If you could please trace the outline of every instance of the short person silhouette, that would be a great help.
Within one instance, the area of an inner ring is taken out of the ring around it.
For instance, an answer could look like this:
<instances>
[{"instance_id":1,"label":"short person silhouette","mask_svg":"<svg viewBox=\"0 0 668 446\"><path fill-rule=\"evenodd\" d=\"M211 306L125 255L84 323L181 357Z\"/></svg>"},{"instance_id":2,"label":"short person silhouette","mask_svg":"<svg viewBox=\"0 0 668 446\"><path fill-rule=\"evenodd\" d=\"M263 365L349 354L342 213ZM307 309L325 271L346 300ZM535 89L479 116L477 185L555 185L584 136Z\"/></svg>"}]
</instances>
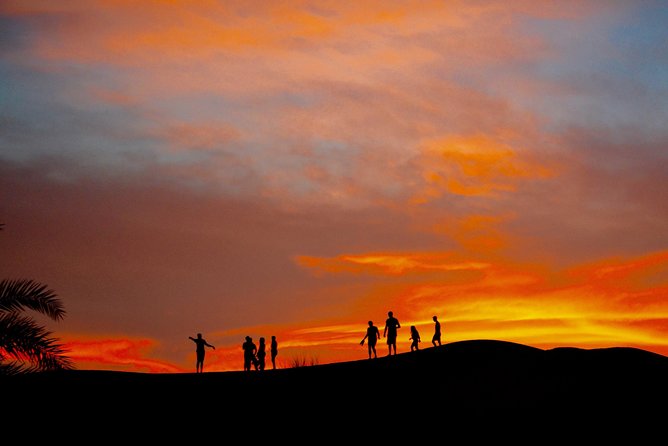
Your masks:
<instances>
[{"instance_id":1,"label":"short person silhouette","mask_svg":"<svg viewBox=\"0 0 668 446\"><path fill-rule=\"evenodd\" d=\"M275 335L272 335L271 338L270 352L271 356L272 368L276 370L276 357L278 354L278 345L277 340Z\"/></svg>"},{"instance_id":2,"label":"short person silhouette","mask_svg":"<svg viewBox=\"0 0 668 446\"><path fill-rule=\"evenodd\" d=\"M410 328L411 335L408 340L412 340L412 342L410 347L411 351L414 351L419 350L419 344L421 340L419 333L416 327L417 326L412 325Z\"/></svg>"},{"instance_id":3,"label":"short person silhouette","mask_svg":"<svg viewBox=\"0 0 668 446\"><path fill-rule=\"evenodd\" d=\"M205 356L205 347L209 347L215 349L215 347L207 342L206 340L202 338L202 334L198 332L197 338L189 337L196 345L196 373L203 373L203 367Z\"/></svg>"},{"instance_id":4,"label":"short person silhouette","mask_svg":"<svg viewBox=\"0 0 668 446\"><path fill-rule=\"evenodd\" d=\"M265 362L266 354L266 345L265 338L260 336L259 341L259 345L256 356L258 361L258 366L257 368L261 371L265 370L265 366L266 360Z\"/></svg>"}]
</instances>

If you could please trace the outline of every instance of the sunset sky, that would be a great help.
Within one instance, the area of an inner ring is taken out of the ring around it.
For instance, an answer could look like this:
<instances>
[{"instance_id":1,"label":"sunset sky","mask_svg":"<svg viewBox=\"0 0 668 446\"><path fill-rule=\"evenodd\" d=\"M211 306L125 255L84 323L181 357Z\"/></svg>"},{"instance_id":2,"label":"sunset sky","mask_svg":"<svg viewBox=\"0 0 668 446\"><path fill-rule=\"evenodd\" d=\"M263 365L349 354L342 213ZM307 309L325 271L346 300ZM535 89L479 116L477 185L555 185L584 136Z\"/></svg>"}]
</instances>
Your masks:
<instances>
[{"instance_id":1,"label":"sunset sky","mask_svg":"<svg viewBox=\"0 0 668 446\"><path fill-rule=\"evenodd\" d=\"M68 313L59 323L34 315L64 343L77 368L153 372L195 372L195 345L187 338L200 332L217 350L207 350L204 371L242 370L243 337L278 336L280 368L302 361L319 364L368 358L360 343L370 319L382 330L390 309L400 322L398 352L409 352L409 325L416 325L422 336L421 348L430 348L434 314L442 322L444 343L475 339L500 339L542 348L632 346L668 356L668 3L661 1L333 1L3 0L0 4L0 212L0 279L34 279L55 291ZM382 338L377 353L388 354Z\"/></svg>"}]
</instances>

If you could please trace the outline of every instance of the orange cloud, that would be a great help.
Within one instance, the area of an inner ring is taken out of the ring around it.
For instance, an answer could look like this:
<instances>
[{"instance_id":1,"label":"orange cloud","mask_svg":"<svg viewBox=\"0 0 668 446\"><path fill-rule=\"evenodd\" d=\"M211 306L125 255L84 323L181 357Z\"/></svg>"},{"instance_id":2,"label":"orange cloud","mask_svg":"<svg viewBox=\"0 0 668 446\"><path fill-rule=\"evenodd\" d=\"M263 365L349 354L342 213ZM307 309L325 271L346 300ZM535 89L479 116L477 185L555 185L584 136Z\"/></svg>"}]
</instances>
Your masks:
<instances>
[{"instance_id":1,"label":"orange cloud","mask_svg":"<svg viewBox=\"0 0 668 446\"><path fill-rule=\"evenodd\" d=\"M286 56L286 50L295 50L301 54L292 54L289 65L312 71L319 65L321 74L326 75L334 69L339 78L347 72L355 79L361 68L396 63L408 66L421 51L431 53L431 60L440 59L438 50L420 47L419 43L393 49L388 44L414 36L437 35L442 45L446 45L453 61L461 62L460 54L466 54L467 63L482 64L501 54L507 59L524 58L528 53L541 50L535 39L518 39L506 32L519 15L564 18L581 17L596 11L602 6L573 6L566 9L543 2L539 5L529 1L515 2L511 5L475 4L468 2L409 1L401 2L344 2L291 0L278 2L252 1L239 4L205 0L196 2L149 0L138 2L123 2L107 0L74 0L66 2L47 2L36 0L9 0L2 3L0 11L10 16L53 15L67 23L49 28L50 38L36 41L38 53L46 58L110 63L144 67L170 60L208 58L222 54L256 53L273 52ZM315 47L320 47L318 53L338 63L328 63L303 53ZM477 29L477 33L460 33L468 28Z\"/></svg>"},{"instance_id":2,"label":"orange cloud","mask_svg":"<svg viewBox=\"0 0 668 446\"><path fill-rule=\"evenodd\" d=\"M472 271L484 269L491 266L487 263L474 261L458 261L449 253L438 254L422 253L401 254L389 253L373 253L360 255L343 255L332 258L320 258L308 256L297 256L297 263L304 267L313 268L328 272L346 272L391 275L402 275L408 273L413 273L439 271Z\"/></svg>"},{"instance_id":3,"label":"orange cloud","mask_svg":"<svg viewBox=\"0 0 668 446\"><path fill-rule=\"evenodd\" d=\"M74 361L78 368L88 368L95 363L95 368L107 368L111 370L117 370L142 371L158 373L165 373L182 372L182 369L164 361L146 359L147 354L157 345L156 341L145 339L102 339L98 340L73 340L62 343L68 351L67 355Z\"/></svg>"},{"instance_id":4,"label":"orange cloud","mask_svg":"<svg viewBox=\"0 0 668 446\"><path fill-rule=\"evenodd\" d=\"M41 1L7 2L2 7L2 13L14 15L49 14L70 14L70 26L59 30L61 42L42 42L41 53L55 58L74 57L96 60L112 57L118 61L122 58L132 58L150 51L162 54L207 54L215 51L260 48L279 48L344 34L345 29L389 23L398 23L410 10L408 5L392 5L384 3L382 8L364 4L356 5L331 4L315 2L311 5L300 2L247 2L243 5L225 4L215 1L167 1L117 2L106 0L72 1L65 4L50 4ZM89 39L76 39L85 32ZM94 48L105 50L95 55Z\"/></svg>"},{"instance_id":5,"label":"orange cloud","mask_svg":"<svg viewBox=\"0 0 668 446\"><path fill-rule=\"evenodd\" d=\"M617 319L632 321L660 319L668 317L668 303L665 297L668 293L668 252L663 251L634 258L622 258L610 259L572 269L569 274L572 279L580 281L584 287L597 295L600 311L619 313Z\"/></svg>"},{"instance_id":6,"label":"orange cloud","mask_svg":"<svg viewBox=\"0 0 668 446\"><path fill-rule=\"evenodd\" d=\"M668 286L668 252L661 251L635 258L627 259L622 258L608 259L589 265L582 266L571 271L572 275L592 283L628 286L638 289L653 287L663 287Z\"/></svg>"},{"instance_id":7,"label":"orange cloud","mask_svg":"<svg viewBox=\"0 0 668 446\"><path fill-rule=\"evenodd\" d=\"M445 222L433 226L436 233L442 233L447 235L457 242L467 251L481 253L487 256L502 249L508 245L510 236L501 231L499 225L509 220L508 216L471 215L460 218L452 218Z\"/></svg>"},{"instance_id":8,"label":"orange cloud","mask_svg":"<svg viewBox=\"0 0 668 446\"><path fill-rule=\"evenodd\" d=\"M502 192L508 192L516 190L518 183L525 180L546 178L552 174L551 169L527 158L527 155L521 156L519 152L510 146L485 135L477 135L469 137L452 136L441 140L426 142L424 149L424 179L427 184L425 190L413 199L415 203L423 203L438 197L447 192L457 195L472 196L487 196Z\"/></svg>"}]
</instances>

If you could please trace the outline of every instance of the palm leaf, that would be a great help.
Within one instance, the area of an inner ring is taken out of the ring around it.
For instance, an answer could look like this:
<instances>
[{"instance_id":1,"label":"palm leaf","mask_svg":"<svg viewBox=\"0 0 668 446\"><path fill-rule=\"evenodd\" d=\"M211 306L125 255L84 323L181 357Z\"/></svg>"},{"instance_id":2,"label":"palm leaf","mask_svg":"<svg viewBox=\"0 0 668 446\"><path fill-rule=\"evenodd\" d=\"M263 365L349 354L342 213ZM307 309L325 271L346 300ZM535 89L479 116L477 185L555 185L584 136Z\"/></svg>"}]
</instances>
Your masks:
<instances>
[{"instance_id":1,"label":"palm leaf","mask_svg":"<svg viewBox=\"0 0 668 446\"><path fill-rule=\"evenodd\" d=\"M20 371L72 369L73 365L66 355L66 351L57 339L51 337L52 333L39 325L31 318L13 312L0 315L0 351L4 351L4 356L12 358L14 370L19 366ZM12 363L8 363L0 358L0 362L4 363L6 367L12 367Z\"/></svg>"},{"instance_id":2,"label":"palm leaf","mask_svg":"<svg viewBox=\"0 0 668 446\"><path fill-rule=\"evenodd\" d=\"M7 376L23 374L30 373L37 371L35 367L31 366L15 361L5 363L0 360L0 376Z\"/></svg>"},{"instance_id":3,"label":"palm leaf","mask_svg":"<svg viewBox=\"0 0 668 446\"><path fill-rule=\"evenodd\" d=\"M3 279L0 283L0 311L11 312L20 311L27 308L44 314L55 320L63 319L66 313L64 307L54 291L50 289L45 285L36 282L32 280L11 280Z\"/></svg>"}]
</instances>

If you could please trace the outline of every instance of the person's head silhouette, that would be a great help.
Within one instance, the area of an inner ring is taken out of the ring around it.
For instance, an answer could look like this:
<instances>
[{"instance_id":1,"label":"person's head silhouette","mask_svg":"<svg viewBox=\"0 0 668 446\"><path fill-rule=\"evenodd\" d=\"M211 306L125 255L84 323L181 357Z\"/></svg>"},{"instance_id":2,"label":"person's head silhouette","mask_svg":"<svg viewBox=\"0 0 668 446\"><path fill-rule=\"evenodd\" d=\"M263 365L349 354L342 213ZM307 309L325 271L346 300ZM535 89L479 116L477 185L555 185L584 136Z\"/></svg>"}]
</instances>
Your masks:
<instances>
[{"instance_id":1,"label":"person's head silhouette","mask_svg":"<svg viewBox=\"0 0 668 446\"><path fill-rule=\"evenodd\" d=\"M373 325L373 321L369 320L371 321L368 321L368 325L371 326Z\"/></svg>"},{"instance_id":2,"label":"person's head silhouette","mask_svg":"<svg viewBox=\"0 0 668 446\"><path fill-rule=\"evenodd\" d=\"M388 314L389 317L392 317L393 316L393 312L391 311L389 311Z\"/></svg>"},{"instance_id":3,"label":"person's head silhouette","mask_svg":"<svg viewBox=\"0 0 668 446\"><path fill-rule=\"evenodd\" d=\"M202 338L202 334L201 333L197 333L197 336L200 340Z\"/></svg>"}]
</instances>

